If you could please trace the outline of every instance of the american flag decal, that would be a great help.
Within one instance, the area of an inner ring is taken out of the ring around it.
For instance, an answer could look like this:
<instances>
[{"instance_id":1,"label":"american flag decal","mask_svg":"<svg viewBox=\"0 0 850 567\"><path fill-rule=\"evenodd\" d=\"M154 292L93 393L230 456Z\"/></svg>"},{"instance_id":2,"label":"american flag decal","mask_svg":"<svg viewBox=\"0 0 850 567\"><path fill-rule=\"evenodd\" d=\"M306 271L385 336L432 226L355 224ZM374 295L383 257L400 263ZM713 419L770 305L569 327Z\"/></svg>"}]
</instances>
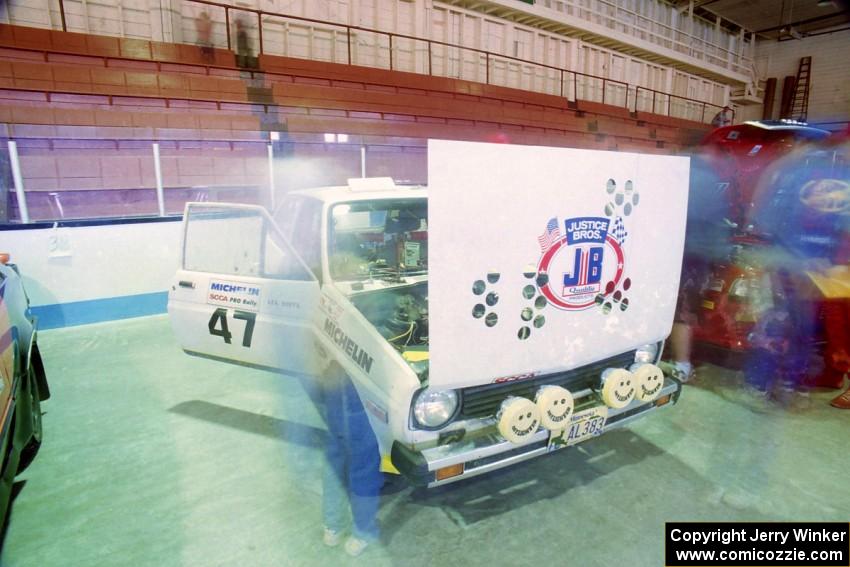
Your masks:
<instances>
[{"instance_id":1,"label":"american flag decal","mask_svg":"<svg viewBox=\"0 0 850 567\"><path fill-rule=\"evenodd\" d=\"M612 232L613 236L617 239L618 244L623 245L628 234L627 230L625 228L624 223L622 217L617 217L614 224Z\"/></svg>"},{"instance_id":2,"label":"american flag decal","mask_svg":"<svg viewBox=\"0 0 850 567\"><path fill-rule=\"evenodd\" d=\"M553 217L548 221L544 233L538 237L538 241L541 248L541 252L545 252L556 242L561 238L557 217Z\"/></svg>"}]
</instances>

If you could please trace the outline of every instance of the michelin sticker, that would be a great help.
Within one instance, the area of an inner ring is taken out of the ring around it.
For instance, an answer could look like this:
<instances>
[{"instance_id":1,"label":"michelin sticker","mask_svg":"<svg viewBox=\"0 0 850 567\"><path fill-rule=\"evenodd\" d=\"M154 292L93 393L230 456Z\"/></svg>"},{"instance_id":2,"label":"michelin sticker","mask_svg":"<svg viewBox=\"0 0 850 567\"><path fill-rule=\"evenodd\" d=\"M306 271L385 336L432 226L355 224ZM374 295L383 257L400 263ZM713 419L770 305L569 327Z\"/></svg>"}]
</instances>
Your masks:
<instances>
[{"instance_id":1,"label":"michelin sticker","mask_svg":"<svg viewBox=\"0 0 850 567\"><path fill-rule=\"evenodd\" d=\"M243 283L218 280L212 279L210 283L207 298L207 303L209 304L233 308L245 311L259 311L261 287Z\"/></svg>"},{"instance_id":2,"label":"michelin sticker","mask_svg":"<svg viewBox=\"0 0 850 567\"><path fill-rule=\"evenodd\" d=\"M326 335L353 361L368 374L371 370L374 358L352 339L348 335L346 332L330 319L326 319L323 325L323 329Z\"/></svg>"}]
</instances>

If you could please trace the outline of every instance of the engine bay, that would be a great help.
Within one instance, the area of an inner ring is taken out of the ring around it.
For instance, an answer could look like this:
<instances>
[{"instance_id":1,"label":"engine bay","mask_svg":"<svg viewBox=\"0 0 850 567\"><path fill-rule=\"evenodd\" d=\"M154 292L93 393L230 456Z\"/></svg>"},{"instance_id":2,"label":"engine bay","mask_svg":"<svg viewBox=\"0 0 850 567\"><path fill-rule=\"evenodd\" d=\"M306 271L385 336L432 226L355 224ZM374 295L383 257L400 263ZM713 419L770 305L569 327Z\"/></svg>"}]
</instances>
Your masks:
<instances>
[{"instance_id":1,"label":"engine bay","mask_svg":"<svg viewBox=\"0 0 850 567\"><path fill-rule=\"evenodd\" d=\"M376 290L355 295L350 298L355 306L392 346L401 352L419 347L415 350L427 350L428 342L428 286L426 281L412 284Z\"/></svg>"}]
</instances>

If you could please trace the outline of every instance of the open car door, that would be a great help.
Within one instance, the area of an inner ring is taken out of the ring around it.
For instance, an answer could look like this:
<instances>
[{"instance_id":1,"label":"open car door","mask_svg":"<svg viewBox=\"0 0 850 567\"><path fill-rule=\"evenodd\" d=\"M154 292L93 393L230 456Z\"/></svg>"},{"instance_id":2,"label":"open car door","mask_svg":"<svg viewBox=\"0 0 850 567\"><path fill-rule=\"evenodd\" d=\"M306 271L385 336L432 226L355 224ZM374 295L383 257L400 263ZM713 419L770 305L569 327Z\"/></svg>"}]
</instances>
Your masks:
<instances>
[{"instance_id":1,"label":"open car door","mask_svg":"<svg viewBox=\"0 0 850 567\"><path fill-rule=\"evenodd\" d=\"M181 264L170 289L168 308L171 324L178 341L186 352L241 364L298 373L311 373L313 366L310 355L313 342L311 323L319 293L318 280L292 248L266 211L259 206L209 203L188 203L185 210Z\"/></svg>"}]
</instances>

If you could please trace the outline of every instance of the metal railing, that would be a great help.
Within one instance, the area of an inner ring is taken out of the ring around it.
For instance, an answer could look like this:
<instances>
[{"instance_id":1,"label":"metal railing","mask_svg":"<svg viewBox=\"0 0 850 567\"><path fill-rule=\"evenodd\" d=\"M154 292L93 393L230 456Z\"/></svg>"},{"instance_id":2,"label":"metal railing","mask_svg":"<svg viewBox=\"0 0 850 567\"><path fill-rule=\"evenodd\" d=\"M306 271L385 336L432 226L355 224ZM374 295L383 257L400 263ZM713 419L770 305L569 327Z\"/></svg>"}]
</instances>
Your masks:
<instances>
[{"instance_id":1,"label":"metal railing","mask_svg":"<svg viewBox=\"0 0 850 567\"><path fill-rule=\"evenodd\" d=\"M580 19L610 26L620 26L623 32L639 39L649 38L648 42L735 72L745 73L752 62L752 58L744 53L746 44L739 35L739 50L733 50L708 40L687 30L653 19L638 11L630 9L610 0L595 0L589 3L572 0L542 0L541 4L547 8L563 12L570 12ZM694 15L694 20L703 20L703 28L707 24L715 24ZM664 31L660 33L655 31L653 27ZM670 10L676 10L671 5Z\"/></svg>"},{"instance_id":2,"label":"metal railing","mask_svg":"<svg viewBox=\"0 0 850 567\"><path fill-rule=\"evenodd\" d=\"M731 113L731 117L727 117L733 124L735 113L734 109L698 100L662 92L644 87L636 87L634 109L640 113L641 102L650 101L650 113L692 120L704 123L713 120L717 113L726 109ZM684 112L677 116L674 112L674 101L681 101L679 108L683 108ZM692 118L693 110L700 108L699 119ZM651 93L651 97L640 98L640 91ZM666 114L658 111L658 106L666 107ZM706 110L712 108L712 113L706 114Z\"/></svg>"},{"instance_id":3,"label":"metal railing","mask_svg":"<svg viewBox=\"0 0 850 567\"><path fill-rule=\"evenodd\" d=\"M405 144L389 137L370 137L369 141L336 139L329 142L327 135L313 134L286 141L286 150L274 137L232 141L226 152L219 141L200 138L175 138L164 140L154 137L100 137L93 134L90 138L52 137L51 141L59 143L62 160L88 159L87 140L109 148L110 155L98 155L107 158L119 156L136 161L136 167L155 172L151 177L134 175L132 166L121 170L125 177L107 174L102 170L88 181L92 184L48 190L27 186L54 179L60 187L70 179L55 169L45 177L43 168L29 160L36 158L61 159L53 149L47 149L38 137L21 137L0 146L0 152L6 153L14 177L9 192L6 210L0 212L0 226L68 220L169 217L181 214L187 201L210 201L261 204L273 210L279 192L309 187L337 185L352 177L366 177L378 168L400 182L425 184L426 166L424 152L412 161L409 155L404 166L386 172L381 155L386 149L425 148L424 144ZM334 154L343 161L330 168L305 167L286 163L286 156L300 153L315 154L311 147L322 147L324 155ZM225 167L210 168L208 174L198 171L198 160L244 160L245 168L228 166L229 173L220 173ZM344 159L357 144L360 150L359 165ZM175 163L189 161L189 166L185 171ZM298 170L298 181L293 178L291 166ZM255 165L248 168L248 159ZM259 167L262 160L267 167Z\"/></svg>"},{"instance_id":4,"label":"metal railing","mask_svg":"<svg viewBox=\"0 0 850 567\"><path fill-rule=\"evenodd\" d=\"M397 53L402 50L400 40L424 45L423 51L426 55L425 74L432 76L447 76L435 74L435 52L437 48L449 58L461 59L460 54L472 54L483 66L484 72L483 83L500 86L495 80L498 65L502 63L524 65L530 65L553 74L549 79L557 79L558 95L576 101L578 92L598 92L602 103L612 103L615 97L610 92L620 90L627 92L630 86L625 82L496 53L477 48L464 46L437 40L358 26L249 8L235 7L209 0L184 0L188 3L215 7L223 10L228 50L233 48L231 23L235 20L231 16L231 12L244 12L253 14L256 18L259 55L270 53L264 42L263 22L271 17L288 21L332 27L343 31L345 38L345 64L358 64L354 51L358 33L374 35L385 40L376 44L386 46L388 54L387 67L391 70L408 70L399 65ZM628 99L624 95L621 105L628 108Z\"/></svg>"},{"instance_id":5,"label":"metal railing","mask_svg":"<svg viewBox=\"0 0 850 567\"><path fill-rule=\"evenodd\" d=\"M660 113L679 118L697 120L704 123L715 114L705 112L710 108L721 110L721 105L630 84L626 82L480 49L437 40L353 25L244 7L238 7L211 0L183 0L185 4L214 10L211 24L225 27L222 33L202 41L176 41L180 43L204 44L214 47L244 49L246 44L256 45L259 55L271 54L412 72L432 76L449 77L555 95L574 101L582 100L612 105L635 111L646 111L639 97L641 91L652 92L651 112ZM320 27L322 32L331 34L324 41L331 45L324 55L299 53L290 43L290 25ZM68 31L64 0L58 0L62 29ZM283 36L283 47L273 45L271 37ZM673 99L683 102L684 114L672 103ZM699 119L693 118L691 109L700 106ZM359 54L370 51L374 56L368 60ZM254 22L246 22L246 15ZM665 99L666 104L656 102Z\"/></svg>"}]
</instances>

